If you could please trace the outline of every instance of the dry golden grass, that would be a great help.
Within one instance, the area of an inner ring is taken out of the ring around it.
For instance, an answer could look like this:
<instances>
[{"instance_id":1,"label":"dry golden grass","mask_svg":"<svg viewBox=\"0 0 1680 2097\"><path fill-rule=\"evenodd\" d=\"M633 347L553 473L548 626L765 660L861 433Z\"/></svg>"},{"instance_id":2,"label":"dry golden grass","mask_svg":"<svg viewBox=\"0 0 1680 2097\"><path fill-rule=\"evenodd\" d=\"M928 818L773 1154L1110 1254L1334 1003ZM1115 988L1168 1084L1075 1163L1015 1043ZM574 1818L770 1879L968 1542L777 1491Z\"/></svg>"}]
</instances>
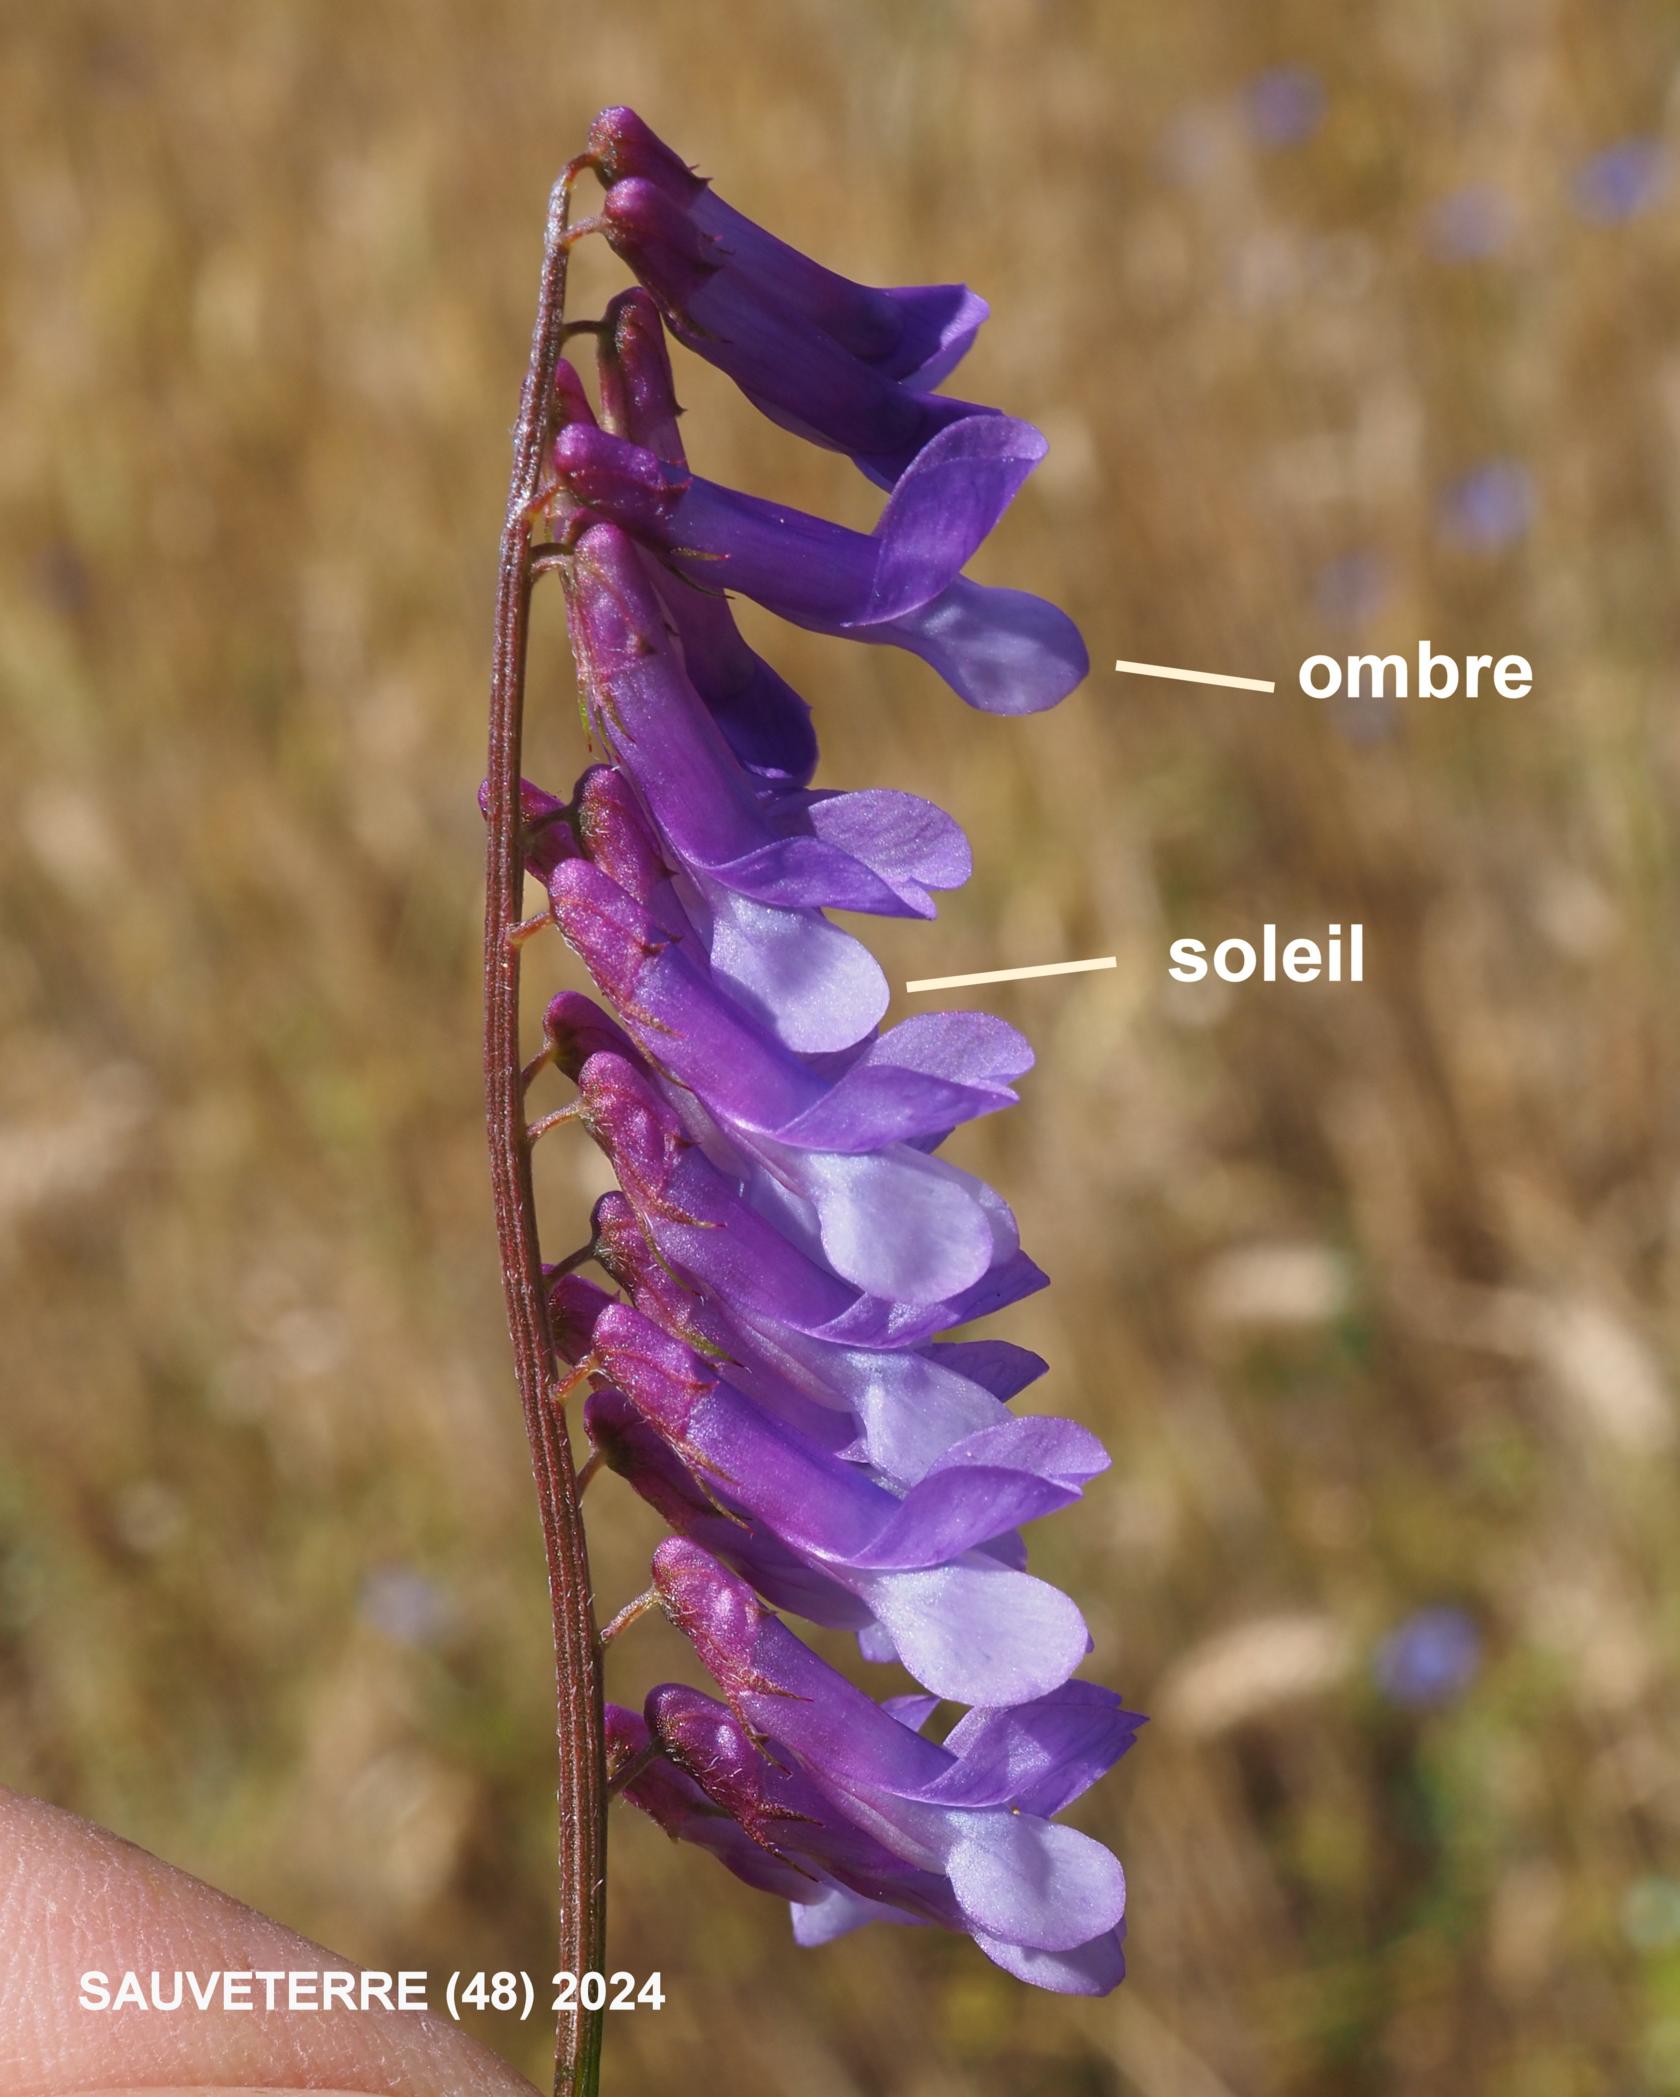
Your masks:
<instances>
[{"instance_id":1,"label":"dry golden grass","mask_svg":"<svg viewBox=\"0 0 1680 2097\"><path fill-rule=\"evenodd\" d=\"M667 2010L611 2022L607 2090L1179 2097L1555 2097L1680 2089L1680 1888L1675 1879L1676 830L1675 587L1680 242L1672 207L1595 225L1571 190L1586 155L1670 121L1680 24L1657 0L1423 0L1399 6L789 0L718 10L433 0L14 0L6 8L0 776L0 1256L9 1384L0 1502L0 1772L95 1816L374 1965L541 1967L551 1889L546 1612L493 1259L477 1098L478 782L493 554L547 183L602 102L631 100L744 207L861 277L968 276L996 309L964 388L1043 420L1056 448L987 562L1071 606L1093 652L1280 677L1317 648L1522 650L1538 671L1526 702L1406 703L1390 715L1096 678L1048 720L976 720L907 660L778 635L776 658L816 702L832 782L894 782L941 798L971 828L980 872L934 928L893 927L877 941L895 978L1119 949L1117 973L994 993L1041 1051L1024 1108L960 1143L1010 1194L1056 1286L1007 1328L1054 1358L1042 1401L1104 1432L1115 1476L1044 1538L1043 1565L1088 1601L1101 1670L1156 1720L1084 1817L1129 1863L1133 1978L1106 2004L1058 2002L1012 1985L963 1944L877 1933L797 1956L781 1912L637 1823L615 1829L612 1963L666 1974ZM1365 921L1364 989L1175 990L1165 943L1247 929ZM700 469L862 519L867 493L684 367ZM1445 1602L1481 1627L1482 1668L1457 1701L1409 1716L1372 1686L1375 1645L1417 1608ZM1499 551L1464 549L1439 524L1443 489L1501 457L1532 475L1533 523ZM1267 152L1243 114L1254 76L1280 61L1314 68L1328 99L1311 138ZM1509 200L1502 252L1454 265L1431 242L1442 200L1474 184ZM603 1598L633 1593L653 1531L609 1479L593 1506ZM550 610L533 771L564 785L582 757ZM544 1168L553 1249L573 1243L598 1164L558 1146ZM613 1653L611 1686L629 1698L683 1657L653 1626ZM489 2035L540 2078L544 2035L512 2024Z\"/></svg>"}]
</instances>

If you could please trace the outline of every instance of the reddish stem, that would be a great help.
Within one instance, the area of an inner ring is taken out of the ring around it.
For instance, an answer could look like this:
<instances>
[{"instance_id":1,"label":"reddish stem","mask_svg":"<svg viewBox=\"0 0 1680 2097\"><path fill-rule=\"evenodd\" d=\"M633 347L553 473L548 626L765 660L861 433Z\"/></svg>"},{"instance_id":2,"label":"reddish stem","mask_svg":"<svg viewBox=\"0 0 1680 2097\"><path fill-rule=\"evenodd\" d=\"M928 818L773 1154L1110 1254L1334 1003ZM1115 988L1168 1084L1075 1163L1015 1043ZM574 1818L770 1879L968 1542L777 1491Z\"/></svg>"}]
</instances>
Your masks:
<instances>
[{"instance_id":1,"label":"reddish stem","mask_svg":"<svg viewBox=\"0 0 1680 2097\"><path fill-rule=\"evenodd\" d=\"M517 921L523 878L519 783L532 573L531 531L553 416L555 369L563 336L569 190L574 170L569 168L551 193L537 315L516 430L508 507L500 547L488 744L484 1050L487 1122L498 1241L516 1375L537 1487L547 1563L556 1663L559 1822L556 1967L577 1974L601 1970L604 1952L606 1804L599 1645L583 1527L568 1434L549 1398L554 1358L546 1314L523 1097L519 1017L519 948L508 936ZM575 1997L556 2024L555 2097L593 2097L598 2084L601 2017L578 2006Z\"/></svg>"}]
</instances>

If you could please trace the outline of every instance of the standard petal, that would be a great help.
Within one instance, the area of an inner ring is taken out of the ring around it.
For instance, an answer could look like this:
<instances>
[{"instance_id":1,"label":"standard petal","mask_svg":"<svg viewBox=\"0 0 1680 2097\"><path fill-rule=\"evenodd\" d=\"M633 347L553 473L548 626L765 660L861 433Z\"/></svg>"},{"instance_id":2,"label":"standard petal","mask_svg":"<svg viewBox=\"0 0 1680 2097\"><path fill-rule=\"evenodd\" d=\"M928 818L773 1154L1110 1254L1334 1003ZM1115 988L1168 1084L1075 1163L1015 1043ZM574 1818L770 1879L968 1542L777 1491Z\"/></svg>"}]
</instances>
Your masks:
<instances>
[{"instance_id":1,"label":"standard petal","mask_svg":"<svg viewBox=\"0 0 1680 2097\"><path fill-rule=\"evenodd\" d=\"M875 529L880 551L869 604L855 623L875 626L932 602L964 568L1047 451L1045 440L1033 426L1002 415L976 416L947 426L925 444L898 480Z\"/></svg>"}]
</instances>

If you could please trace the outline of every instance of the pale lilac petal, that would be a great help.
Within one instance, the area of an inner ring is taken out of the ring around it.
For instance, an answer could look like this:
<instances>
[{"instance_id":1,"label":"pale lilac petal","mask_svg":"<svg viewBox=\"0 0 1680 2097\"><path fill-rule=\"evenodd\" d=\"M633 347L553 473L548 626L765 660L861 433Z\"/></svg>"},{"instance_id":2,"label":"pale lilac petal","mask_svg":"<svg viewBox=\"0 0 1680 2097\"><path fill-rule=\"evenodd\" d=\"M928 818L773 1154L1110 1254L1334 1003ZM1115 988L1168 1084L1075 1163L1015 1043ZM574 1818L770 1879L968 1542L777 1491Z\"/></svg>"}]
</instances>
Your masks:
<instances>
[{"instance_id":1,"label":"pale lilac petal","mask_svg":"<svg viewBox=\"0 0 1680 2097\"><path fill-rule=\"evenodd\" d=\"M888 1631L905 1666L929 1691L965 1703L1006 1704L1043 1696L1067 1680L1090 1652L1090 1640L1082 1617L1070 1598L1045 1582L976 1557L962 1564L928 1571L883 1573L860 1578L858 1588L880 1624Z\"/></svg>"},{"instance_id":2,"label":"pale lilac petal","mask_svg":"<svg viewBox=\"0 0 1680 2097\"><path fill-rule=\"evenodd\" d=\"M812 1053L844 1049L867 1035L886 1010L890 994L883 971L862 943L814 913L775 909L709 884L702 884L709 921L702 927L715 974L782 1045L797 1052Z\"/></svg>"},{"instance_id":3,"label":"pale lilac petal","mask_svg":"<svg viewBox=\"0 0 1680 2097\"><path fill-rule=\"evenodd\" d=\"M1031 594L958 579L936 597L864 638L887 640L920 656L971 706L991 714L1022 715L1046 710L1071 693L1089 673L1089 658L1077 627L1059 608Z\"/></svg>"},{"instance_id":4,"label":"pale lilac petal","mask_svg":"<svg viewBox=\"0 0 1680 2097\"><path fill-rule=\"evenodd\" d=\"M795 1942L806 1949L827 1944L868 1923L879 1922L912 1926L928 1926L924 1918L911 1915L887 1903L871 1900L837 1885L818 1886L808 1898L789 1904Z\"/></svg>"},{"instance_id":5,"label":"pale lilac petal","mask_svg":"<svg viewBox=\"0 0 1680 2097\"><path fill-rule=\"evenodd\" d=\"M816 1210L822 1248L834 1271L870 1295L913 1305L949 1301L983 1280L997 1257L993 1222L968 1176L911 1150L898 1150L858 1156L816 1152L786 1153L786 1170L798 1174L800 1190Z\"/></svg>"},{"instance_id":6,"label":"pale lilac petal","mask_svg":"<svg viewBox=\"0 0 1680 2097\"><path fill-rule=\"evenodd\" d=\"M921 1732L938 1707L942 1699L927 1693L912 1692L883 1698L881 1708L914 1732Z\"/></svg>"},{"instance_id":7,"label":"pale lilac petal","mask_svg":"<svg viewBox=\"0 0 1680 2097\"><path fill-rule=\"evenodd\" d=\"M1117 1861L1102 1845L1072 1829L1023 1814L991 1813L962 1816L962 1832L945 1861L955 1897L974 1926L1000 1939L1052 1951L1076 1949L1117 1926L1125 1910L1125 1878Z\"/></svg>"},{"instance_id":8,"label":"pale lilac petal","mask_svg":"<svg viewBox=\"0 0 1680 2097\"><path fill-rule=\"evenodd\" d=\"M1007 1942L974 1928L969 1933L981 1951L1012 1976L1055 1993L1101 1997L1113 1991L1126 1975L1120 1930L1111 1930L1072 1950L1048 1951Z\"/></svg>"}]
</instances>

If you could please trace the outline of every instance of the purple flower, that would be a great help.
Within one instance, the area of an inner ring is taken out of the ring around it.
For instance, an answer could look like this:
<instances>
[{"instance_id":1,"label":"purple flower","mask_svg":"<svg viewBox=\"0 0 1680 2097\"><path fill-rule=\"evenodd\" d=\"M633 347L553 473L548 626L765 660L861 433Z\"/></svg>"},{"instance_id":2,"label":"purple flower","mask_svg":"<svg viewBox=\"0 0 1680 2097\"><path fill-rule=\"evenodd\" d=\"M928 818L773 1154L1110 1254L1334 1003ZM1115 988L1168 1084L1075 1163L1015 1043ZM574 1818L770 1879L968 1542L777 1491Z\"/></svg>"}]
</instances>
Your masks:
<instances>
[{"instance_id":1,"label":"purple flower","mask_svg":"<svg viewBox=\"0 0 1680 2097\"><path fill-rule=\"evenodd\" d=\"M621 1768L641 1759L642 1769L625 1783L625 1795L675 1838L704 1845L748 1884L783 1892L793 1906L795 1938L803 1945L823 1944L867 1921L963 1926L947 1884L936 1875L902 1863L888 1848L838 1818L821 1794L796 1772L774 1768L747 1740L725 1706L699 1692L668 1684L649 1695L647 1708L654 1724L620 1707L608 1706L607 1729ZM923 1704L930 1699L898 1699L899 1704Z\"/></svg>"},{"instance_id":2,"label":"purple flower","mask_svg":"<svg viewBox=\"0 0 1680 2097\"><path fill-rule=\"evenodd\" d=\"M703 1489L697 1515L666 1508L680 1534L703 1536L713 1550L752 1573L760 1535L857 1602L875 1634L864 1646L870 1658L899 1658L923 1686L941 1697L988 1705L1017 1703L1046 1693L1068 1678L1090 1650L1083 1619L1065 1595L1018 1569L1012 1531L1076 1500L1084 1483L1108 1462L1090 1433L1066 1420L1008 1418L950 1445L901 1496L872 1481L866 1469L833 1451L828 1411L811 1421L809 1401L788 1389L770 1408L745 1394L708 1362L627 1305L582 1296L589 1283L563 1283L572 1327L586 1326L590 1358ZM714 1503L743 1524L735 1540L718 1528ZM671 1487L670 1472L660 1465L655 1480L662 1495ZM847 1622L831 1610L819 1621Z\"/></svg>"},{"instance_id":3,"label":"purple flower","mask_svg":"<svg viewBox=\"0 0 1680 2097\"><path fill-rule=\"evenodd\" d=\"M1052 1819L1107 1770L1134 1738L1139 1719L1097 1686L1078 1682L1013 1709L973 1711L940 1746L919 1736L821 1661L760 1604L749 1588L693 1543L672 1538L654 1553L654 1579L667 1611L721 1688L746 1739L760 1740L775 1761L793 1765L830 1804L831 1816L874 1838L903 1864L945 1879L962 1925L988 1955L1018 1976L1068 1992L1106 1992L1122 1975L1119 1938L1125 1903L1124 1873L1105 1847Z\"/></svg>"},{"instance_id":4,"label":"purple flower","mask_svg":"<svg viewBox=\"0 0 1680 2097\"><path fill-rule=\"evenodd\" d=\"M962 1122L1015 1102L1012 1081L1030 1066L1031 1053L1016 1030L984 1013L921 1014L874 1038L837 1071L819 1070L775 1039L769 1027L730 995L693 943L673 934L595 863L574 858L558 865L549 883L551 910L563 933L624 1019L633 1039L739 1139L769 1138L801 1150L862 1154L943 1135Z\"/></svg>"},{"instance_id":5,"label":"purple flower","mask_svg":"<svg viewBox=\"0 0 1680 2097\"><path fill-rule=\"evenodd\" d=\"M627 536L612 524L598 524L582 533L574 553L571 632L580 667L587 678L608 752L629 773L656 829L695 880L786 909L836 907L894 916L933 916L932 891L961 885L971 870L971 855L959 827L937 807L917 796L880 789L856 793L813 792L786 786L771 790L743 770L690 681L683 649Z\"/></svg>"},{"instance_id":6,"label":"purple flower","mask_svg":"<svg viewBox=\"0 0 1680 2097\"><path fill-rule=\"evenodd\" d=\"M974 707L1023 714L1056 703L1085 675L1084 643L1059 609L1019 591L977 586L963 572L1045 450L1029 424L931 392L964 351L986 308L958 285L879 291L832 275L730 210L627 110L598 119L587 156L607 188L598 227L642 279L595 322L595 402L578 369L558 365L549 510L587 730L598 757L564 800L530 780L521 785L522 859L602 1002L568 990L550 1001L527 1090L561 1072L576 1096L531 1125L574 1122L601 1147L620 1185L596 1204L588 1243L542 1275L548 1340L581 1385L594 1467L632 1489L674 1532L654 1557L654 1589L729 1701L666 1685L637 1714L609 1706L605 1749L625 1799L751 1885L788 1898L802 1944L875 1920L959 1929L1006 1970L1046 1988L1099 1994L1119 1982L1124 1880L1111 1854L1055 1817L1123 1752L1139 1723L1110 1692L1075 1678L1091 1641L1075 1601L1027 1570L1026 1528L1078 1500L1108 1458L1077 1423L1010 1410L1045 1364L1006 1340L942 1336L1043 1286L1002 1197L939 1153L955 1128L1011 1105L1033 1054L1017 1030L982 1012L923 1013L885 1027L886 977L834 911L923 918L971 872L968 842L943 810L906 791L815 788L811 710L737 629L729 599L737 591L806 629L919 653ZM696 477L681 444L666 327L791 432L845 452L889 491L874 531L855 532ZM770 1610L854 1635L864 1662L905 1669L921 1691L876 1702L817 1659ZM942 1698L969 1707L940 1744L919 1731ZM592 1260L621 1296L576 1271Z\"/></svg>"},{"instance_id":7,"label":"purple flower","mask_svg":"<svg viewBox=\"0 0 1680 2097\"><path fill-rule=\"evenodd\" d=\"M588 149L611 193L622 182L641 180L654 186L687 216L699 240L711 243L715 268L739 284L738 297L760 303L737 308L747 326L768 306L822 333L855 358L889 378L934 387L955 368L988 314L986 302L961 285L876 289L849 282L774 237L730 208L627 108L603 110L592 128Z\"/></svg>"},{"instance_id":8,"label":"purple flower","mask_svg":"<svg viewBox=\"0 0 1680 2097\"><path fill-rule=\"evenodd\" d=\"M1492 554L1503 550L1528 532L1537 502L1532 473L1521 461L1496 458L1462 477L1448 488L1440 504L1440 530L1446 543L1465 552Z\"/></svg>"},{"instance_id":9,"label":"purple flower","mask_svg":"<svg viewBox=\"0 0 1680 2097\"><path fill-rule=\"evenodd\" d=\"M756 406L788 431L849 455L868 477L890 488L934 435L967 417L993 412L959 400L913 390L850 351L819 326L774 298L750 272L732 267L726 242L701 231L684 203L653 179L631 177L610 187L601 215L605 236L653 296L677 340L728 374Z\"/></svg>"},{"instance_id":10,"label":"purple flower","mask_svg":"<svg viewBox=\"0 0 1680 2097\"><path fill-rule=\"evenodd\" d=\"M1575 204L1585 218L1603 225L1621 224L1637 216L1657 201L1667 186L1670 171L1668 156L1661 140L1633 137L1596 152L1577 171L1574 181Z\"/></svg>"},{"instance_id":11,"label":"purple flower","mask_svg":"<svg viewBox=\"0 0 1680 2097\"><path fill-rule=\"evenodd\" d=\"M585 1124L611 1154L628 1191L671 1221L687 1215L669 1185L706 1179L681 1148L729 1145L736 1179L732 1200L726 1175L693 1190L707 1212L748 1208L858 1291L915 1306L953 1306L1014 1260L1020 1246L1013 1215L990 1188L929 1152L956 1123L1007 1105L1018 1064L1013 1030L961 1025L982 1015L924 1014L874 1041L832 1082L779 1047L654 922L593 867L572 861L559 869L551 893L556 918L645 1053L692 1098L688 1128L660 1131L658 1151L648 1152L647 1096L621 1068L583 1074ZM877 1333L872 1319L847 1329L859 1341Z\"/></svg>"},{"instance_id":12,"label":"purple flower","mask_svg":"<svg viewBox=\"0 0 1680 2097\"><path fill-rule=\"evenodd\" d=\"M1016 714L1040 711L1057 703L1083 679L1090 665L1077 631L1059 609L1022 591L976 584L960 573L1045 450L1038 433L1004 416L965 419L938 434L899 478L873 533L864 534L734 491L666 464L654 453L580 421L566 426L555 441L557 480L586 514L618 523L662 558L675 574L703 591L737 590L791 622L821 632L905 648L926 660L966 702L983 711Z\"/></svg>"},{"instance_id":13,"label":"purple flower","mask_svg":"<svg viewBox=\"0 0 1680 2097\"><path fill-rule=\"evenodd\" d=\"M763 1403L784 1407L788 1391L849 1417L852 1435L843 1453L865 1460L896 1485L912 1485L955 1443L1007 1420L1006 1402L1043 1373L1046 1364L1028 1350L997 1340L923 1344L913 1348L875 1349L835 1344L726 1306L717 1297L688 1286L657 1252L626 1196L608 1193L595 1207L593 1256L655 1325L710 1358L731 1363L732 1380Z\"/></svg>"},{"instance_id":14,"label":"purple flower","mask_svg":"<svg viewBox=\"0 0 1680 2097\"><path fill-rule=\"evenodd\" d=\"M1379 1687L1392 1702L1415 1708L1427 1708L1450 1701L1466 1687L1479 1668L1482 1646L1480 1631L1464 1610L1447 1605L1416 1611L1384 1639L1375 1656L1373 1670Z\"/></svg>"},{"instance_id":15,"label":"purple flower","mask_svg":"<svg viewBox=\"0 0 1680 2097\"><path fill-rule=\"evenodd\" d=\"M985 1315L1043 1286L1046 1279L1000 1222L980 1261L917 1240L916 1219L938 1211L937 1199L912 1200L912 1217L902 1230L897 1213L881 1212L873 1241L857 1245L851 1264L882 1285L856 1280L829 1260L822 1236L823 1215L845 1251L848 1220L861 1241L869 1226L870 1185L847 1186L843 1168L810 1167L824 1206L801 1209L767 1176L737 1157L733 1173L720 1166L654 1083L641 1060L602 1046L576 1064L582 1124L603 1148L659 1255L727 1302L734 1313L838 1344L871 1347L914 1346L952 1325ZM583 1035L568 1031L593 1007L580 998L548 1016L563 1061L572 1062L582 1041L599 1037L599 1017L583 1019ZM959 1232L969 1204L993 1215L981 1183L954 1171L950 1180L934 1180L931 1193L950 1192L951 1220ZM924 1189L908 1157L899 1174L877 1161L895 1191L914 1197ZM942 1295L925 1293L943 1273L969 1271L978 1263L981 1271ZM819 1175L834 1169L837 1185L825 1191Z\"/></svg>"},{"instance_id":16,"label":"purple flower","mask_svg":"<svg viewBox=\"0 0 1680 2097\"><path fill-rule=\"evenodd\" d=\"M1317 73L1302 65L1280 65L1263 72L1250 84L1246 98L1247 118L1252 135L1263 146L1275 149L1302 143L1318 129L1324 117L1326 98L1323 84Z\"/></svg>"},{"instance_id":17,"label":"purple flower","mask_svg":"<svg viewBox=\"0 0 1680 2097\"><path fill-rule=\"evenodd\" d=\"M1371 550L1358 550L1335 557L1320 569L1315 580L1314 597L1320 616L1340 624L1358 624L1372 617L1382 607L1390 592L1393 581L1387 564L1381 555Z\"/></svg>"},{"instance_id":18,"label":"purple flower","mask_svg":"<svg viewBox=\"0 0 1680 2097\"><path fill-rule=\"evenodd\" d=\"M436 1645L447 1632L453 1613L448 1595L435 1582L422 1573L401 1565L387 1564L374 1567L363 1582L356 1603L360 1618L396 1643L421 1647Z\"/></svg>"},{"instance_id":19,"label":"purple flower","mask_svg":"<svg viewBox=\"0 0 1680 2097\"><path fill-rule=\"evenodd\" d=\"M603 766L584 776L574 797L579 854L555 854L544 876L557 912L581 873L558 879L562 859L578 855L644 910L669 939L703 949L718 983L788 1049L815 1052L850 1048L873 1030L889 1001L885 977L863 944L828 921L815 906L783 907L750 895L695 868L668 865L670 838L660 838L643 815L627 772Z\"/></svg>"}]
</instances>

